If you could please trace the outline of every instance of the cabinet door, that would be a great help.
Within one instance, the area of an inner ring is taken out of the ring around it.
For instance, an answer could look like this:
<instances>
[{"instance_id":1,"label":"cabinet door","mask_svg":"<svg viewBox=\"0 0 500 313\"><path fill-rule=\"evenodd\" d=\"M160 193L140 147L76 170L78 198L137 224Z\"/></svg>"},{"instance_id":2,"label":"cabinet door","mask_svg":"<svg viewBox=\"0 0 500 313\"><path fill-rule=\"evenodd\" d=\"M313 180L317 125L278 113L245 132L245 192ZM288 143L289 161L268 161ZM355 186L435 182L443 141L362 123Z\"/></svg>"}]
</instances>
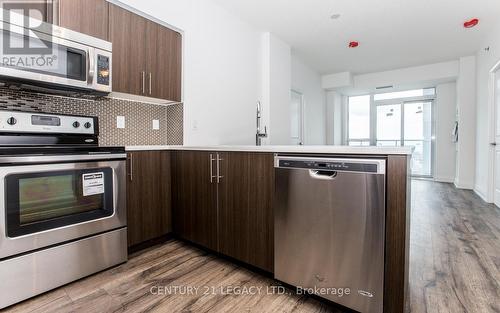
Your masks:
<instances>
[{"instance_id":1,"label":"cabinet door","mask_svg":"<svg viewBox=\"0 0 500 313\"><path fill-rule=\"evenodd\" d=\"M221 154L222 175L223 177L219 185L219 252L265 270L272 273L274 256L273 249L274 238L273 231L273 211L274 176L273 155L266 153L250 153L231 152Z\"/></svg>"},{"instance_id":2,"label":"cabinet door","mask_svg":"<svg viewBox=\"0 0 500 313\"><path fill-rule=\"evenodd\" d=\"M174 151L172 157L172 195L173 227L174 233L185 239L213 250L217 250L217 185L215 179L210 180L212 173L215 173L215 162L211 162L211 156L216 155L210 152L190 151Z\"/></svg>"},{"instance_id":3,"label":"cabinet door","mask_svg":"<svg viewBox=\"0 0 500 313\"><path fill-rule=\"evenodd\" d=\"M105 40L108 40L109 14L109 6L107 1L103 0L57 0L56 6L58 6L57 10L59 22L59 26L64 27L79 32Z\"/></svg>"},{"instance_id":4,"label":"cabinet door","mask_svg":"<svg viewBox=\"0 0 500 313\"><path fill-rule=\"evenodd\" d=\"M273 205L275 185L274 166L274 155L271 153L249 153L249 209L250 213L249 228L250 239L249 244L249 256L248 263L273 273L274 271L274 216Z\"/></svg>"},{"instance_id":5,"label":"cabinet door","mask_svg":"<svg viewBox=\"0 0 500 313\"><path fill-rule=\"evenodd\" d=\"M148 78L147 95L156 98L177 101L181 101L181 87L182 39L181 34L153 22L149 22L147 30L148 54L147 58Z\"/></svg>"},{"instance_id":6,"label":"cabinet door","mask_svg":"<svg viewBox=\"0 0 500 313\"><path fill-rule=\"evenodd\" d=\"M147 48L145 47L146 41L145 37L147 24L147 20L140 16L119 7L115 5L109 4L110 16L109 32L110 34L109 38L113 45L112 76L112 87L113 91L127 93L137 95L145 95L147 84L146 64L145 60Z\"/></svg>"},{"instance_id":7,"label":"cabinet door","mask_svg":"<svg viewBox=\"0 0 500 313\"><path fill-rule=\"evenodd\" d=\"M219 210L219 252L239 260L246 261L249 259L249 238L250 240L249 225L250 214L249 205L249 162L248 153L230 152L232 153L220 153L222 169L222 178L219 184L219 200L218 204Z\"/></svg>"},{"instance_id":8,"label":"cabinet door","mask_svg":"<svg viewBox=\"0 0 500 313\"><path fill-rule=\"evenodd\" d=\"M42 0L38 1L28 0L17 0L15 1L0 1L1 8L7 11L9 10L13 10L20 14L46 22L52 23L52 0Z\"/></svg>"},{"instance_id":9,"label":"cabinet door","mask_svg":"<svg viewBox=\"0 0 500 313\"><path fill-rule=\"evenodd\" d=\"M167 151L143 151L139 152L128 153L128 165L127 202L128 238L129 247L152 239L163 236L171 232L171 209L170 205L171 201L170 172L170 153Z\"/></svg>"}]
</instances>

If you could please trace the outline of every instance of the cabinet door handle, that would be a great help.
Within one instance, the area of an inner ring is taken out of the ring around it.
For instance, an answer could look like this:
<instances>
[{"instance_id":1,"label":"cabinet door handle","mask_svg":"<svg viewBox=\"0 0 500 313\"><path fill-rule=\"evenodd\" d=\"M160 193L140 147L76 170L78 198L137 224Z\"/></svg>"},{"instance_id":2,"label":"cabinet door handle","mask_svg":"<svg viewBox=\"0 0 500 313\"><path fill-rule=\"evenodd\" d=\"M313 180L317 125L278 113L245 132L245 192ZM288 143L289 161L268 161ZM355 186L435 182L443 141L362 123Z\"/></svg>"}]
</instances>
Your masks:
<instances>
[{"instance_id":1,"label":"cabinet door handle","mask_svg":"<svg viewBox=\"0 0 500 313\"><path fill-rule=\"evenodd\" d=\"M133 181L133 154L130 154L129 161L130 159L129 166L129 173L130 181Z\"/></svg>"},{"instance_id":2,"label":"cabinet door handle","mask_svg":"<svg viewBox=\"0 0 500 313\"><path fill-rule=\"evenodd\" d=\"M142 71L142 93L144 94L146 93L145 88L145 75L146 75L145 71Z\"/></svg>"},{"instance_id":3,"label":"cabinet door handle","mask_svg":"<svg viewBox=\"0 0 500 313\"><path fill-rule=\"evenodd\" d=\"M217 183L219 184L221 181L223 177L224 176L220 175L220 162L224 160L221 158L220 157L219 153L217 153Z\"/></svg>"},{"instance_id":4,"label":"cabinet door handle","mask_svg":"<svg viewBox=\"0 0 500 313\"><path fill-rule=\"evenodd\" d=\"M213 183L213 179L217 177L213 175L213 163L216 159L213 158L213 154L210 154L210 158L209 156L210 162L210 183Z\"/></svg>"},{"instance_id":5,"label":"cabinet door handle","mask_svg":"<svg viewBox=\"0 0 500 313\"><path fill-rule=\"evenodd\" d=\"M149 93L151 96L152 92L152 74L150 71L149 76Z\"/></svg>"}]
</instances>

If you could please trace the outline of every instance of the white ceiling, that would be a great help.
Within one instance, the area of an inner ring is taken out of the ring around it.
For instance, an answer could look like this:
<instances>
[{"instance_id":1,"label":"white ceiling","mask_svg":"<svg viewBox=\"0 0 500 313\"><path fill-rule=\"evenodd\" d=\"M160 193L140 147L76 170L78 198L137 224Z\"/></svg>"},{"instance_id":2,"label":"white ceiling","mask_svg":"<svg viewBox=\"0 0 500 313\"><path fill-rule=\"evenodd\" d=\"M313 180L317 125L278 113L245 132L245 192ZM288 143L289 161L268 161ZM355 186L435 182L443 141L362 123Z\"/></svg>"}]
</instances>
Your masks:
<instances>
[{"instance_id":1,"label":"white ceiling","mask_svg":"<svg viewBox=\"0 0 500 313\"><path fill-rule=\"evenodd\" d=\"M373 72L445 61L472 54L477 50L487 34L500 20L500 0L494 0L214 0L224 7L238 15L263 31L270 31L291 45L295 54L322 74L349 71L357 74ZM462 25L464 21L474 17L480 18L480 24L472 29L464 29ZM350 40L360 41L360 46L355 49L346 48ZM342 14L338 20L332 20L330 16L336 13Z\"/></svg>"}]
</instances>

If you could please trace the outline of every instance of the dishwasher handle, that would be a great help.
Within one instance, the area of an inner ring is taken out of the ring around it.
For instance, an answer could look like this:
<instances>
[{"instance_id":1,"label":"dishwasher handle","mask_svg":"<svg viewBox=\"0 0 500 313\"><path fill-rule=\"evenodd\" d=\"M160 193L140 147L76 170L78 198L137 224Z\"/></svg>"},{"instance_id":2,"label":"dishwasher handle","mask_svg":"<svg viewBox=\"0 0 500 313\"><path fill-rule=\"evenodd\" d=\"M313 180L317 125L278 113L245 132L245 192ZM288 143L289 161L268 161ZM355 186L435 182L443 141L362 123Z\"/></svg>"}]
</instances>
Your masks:
<instances>
[{"instance_id":1,"label":"dishwasher handle","mask_svg":"<svg viewBox=\"0 0 500 313\"><path fill-rule=\"evenodd\" d=\"M316 170L309 170L309 174L311 178L315 179L324 180L332 180L336 178L337 176L337 171Z\"/></svg>"}]
</instances>

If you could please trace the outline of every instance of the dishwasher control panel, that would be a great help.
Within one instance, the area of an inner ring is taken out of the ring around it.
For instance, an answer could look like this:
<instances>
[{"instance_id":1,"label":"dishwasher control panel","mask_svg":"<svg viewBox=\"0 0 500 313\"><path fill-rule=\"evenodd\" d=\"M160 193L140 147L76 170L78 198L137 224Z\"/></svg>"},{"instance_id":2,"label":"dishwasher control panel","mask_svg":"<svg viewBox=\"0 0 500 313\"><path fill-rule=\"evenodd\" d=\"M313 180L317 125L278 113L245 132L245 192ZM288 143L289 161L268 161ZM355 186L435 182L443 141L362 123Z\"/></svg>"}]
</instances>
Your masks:
<instances>
[{"instance_id":1,"label":"dishwasher control panel","mask_svg":"<svg viewBox=\"0 0 500 313\"><path fill-rule=\"evenodd\" d=\"M316 170L335 171L361 172L366 173L378 173L385 172L385 160L349 159L340 159L318 158L305 158L299 157L277 156L276 158L275 167L282 168L296 168Z\"/></svg>"}]
</instances>

